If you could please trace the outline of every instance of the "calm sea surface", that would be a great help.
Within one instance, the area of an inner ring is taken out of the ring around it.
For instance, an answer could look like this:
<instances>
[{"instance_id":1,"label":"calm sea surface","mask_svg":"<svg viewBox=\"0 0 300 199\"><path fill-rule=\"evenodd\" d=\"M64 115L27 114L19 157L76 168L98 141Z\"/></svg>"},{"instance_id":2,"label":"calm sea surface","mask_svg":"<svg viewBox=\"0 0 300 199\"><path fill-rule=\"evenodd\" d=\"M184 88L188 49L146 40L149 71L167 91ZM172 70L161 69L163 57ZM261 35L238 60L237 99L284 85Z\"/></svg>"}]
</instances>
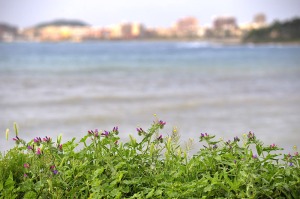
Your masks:
<instances>
[{"instance_id":1,"label":"calm sea surface","mask_svg":"<svg viewBox=\"0 0 300 199\"><path fill-rule=\"evenodd\" d=\"M196 148L200 133L214 134L227 140L251 130L267 144L274 143L291 151L293 146L300 144L300 46L263 45L259 46L249 45L223 46L210 43L184 42L101 42L91 43L0 43L0 152L13 146L13 122L17 122L20 129L20 137L29 140L37 136L48 136L55 137L62 133L64 142L73 137L79 138L84 135L91 129L111 130L114 126L119 126L122 139L126 140L129 134L136 135L136 126L147 129L154 119L153 114L157 114L159 118L167 122L166 128L162 132L163 136L169 134L174 125L180 130L182 144L189 138L194 138ZM5 141L5 131L7 127L11 130L10 141Z\"/></svg>"}]
</instances>

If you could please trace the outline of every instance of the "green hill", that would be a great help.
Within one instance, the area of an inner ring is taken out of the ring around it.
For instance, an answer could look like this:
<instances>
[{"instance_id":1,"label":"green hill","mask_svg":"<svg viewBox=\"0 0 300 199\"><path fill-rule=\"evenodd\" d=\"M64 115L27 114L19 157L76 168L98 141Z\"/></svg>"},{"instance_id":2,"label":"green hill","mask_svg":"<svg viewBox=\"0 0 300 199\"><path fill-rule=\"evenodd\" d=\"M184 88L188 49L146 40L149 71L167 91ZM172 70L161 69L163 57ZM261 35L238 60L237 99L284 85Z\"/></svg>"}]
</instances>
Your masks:
<instances>
[{"instance_id":1,"label":"green hill","mask_svg":"<svg viewBox=\"0 0 300 199\"><path fill-rule=\"evenodd\" d=\"M278 22L278 21L267 27L250 31L249 33L244 36L243 41L246 42L262 43L265 42L300 42L300 18L296 18L289 21L283 22Z\"/></svg>"},{"instance_id":2,"label":"green hill","mask_svg":"<svg viewBox=\"0 0 300 199\"><path fill-rule=\"evenodd\" d=\"M35 26L36 28L40 28L48 26L88 26L90 25L86 23L78 20L68 20L60 19L58 20L53 20L55 21L41 23Z\"/></svg>"}]
</instances>

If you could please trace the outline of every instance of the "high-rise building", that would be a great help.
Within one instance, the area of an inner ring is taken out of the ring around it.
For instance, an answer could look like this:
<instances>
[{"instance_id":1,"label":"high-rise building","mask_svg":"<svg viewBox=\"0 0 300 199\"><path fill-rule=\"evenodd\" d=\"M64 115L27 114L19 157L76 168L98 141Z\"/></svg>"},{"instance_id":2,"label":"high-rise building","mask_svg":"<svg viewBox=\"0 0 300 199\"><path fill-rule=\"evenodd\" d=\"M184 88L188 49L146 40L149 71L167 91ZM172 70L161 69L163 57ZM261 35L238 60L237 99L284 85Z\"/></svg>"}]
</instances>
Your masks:
<instances>
[{"instance_id":1,"label":"high-rise building","mask_svg":"<svg viewBox=\"0 0 300 199\"><path fill-rule=\"evenodd\" d=\"M180 19L176 22L175 27L177 35L177 36L182 37L193 37L198 35L199 25L199 24L198 20L194 17L185 17Z\"/></svg>"},{"instance_id":2,"label":"high-rise building","mask_svg":"<svg viewBox=\"0 0 300 199\"><path fill-rule=\"evenodd\" d=\"M219 30L231 30L237 28L237 25L235 17L229 16L223 16L215 18L214 23L213 21L214 29Z\"/></svg>"}]
</instances>

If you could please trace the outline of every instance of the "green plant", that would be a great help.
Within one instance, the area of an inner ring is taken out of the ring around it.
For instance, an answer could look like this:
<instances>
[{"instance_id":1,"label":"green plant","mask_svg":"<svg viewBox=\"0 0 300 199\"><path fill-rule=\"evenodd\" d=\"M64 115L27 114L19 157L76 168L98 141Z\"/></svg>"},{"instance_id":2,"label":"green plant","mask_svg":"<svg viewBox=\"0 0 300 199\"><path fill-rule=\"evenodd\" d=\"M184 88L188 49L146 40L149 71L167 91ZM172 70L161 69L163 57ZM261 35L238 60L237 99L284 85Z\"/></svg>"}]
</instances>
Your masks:
<instances>
[{"instance_id":1,"label":"green plant","mask_svg":"<svg viewBox=\"0 0 300 199\"><path fill-rule=\"evenodd\" d=\"M183 149L179 143L178 131L174 128L170 135L163 136L161 132L166 123L156 119L147 131L137 127L137 133L141 138L137 139L130 135L130 140L124 143L120 141L118 127L114 127L111 131L105 131L91 130L77 142L75 138L62 144L60 135L55 142L49 137L42 138L37 137L27 143L18 137L18 127L15 125L16 136L12 139L17 143L15 147L0 156L0 198L297 198L300 194L300 175L299 164L300 158L298 153L282 155L277 151L282 150L274 144L265 147L251 131L240 139L236 137L231 141L215 140L215 137L205 133L199 134L199 141L205 145L193 156L188 156L188 151ZM78 144L83 146L78 149Z\"/></svg>"}]
</instances>

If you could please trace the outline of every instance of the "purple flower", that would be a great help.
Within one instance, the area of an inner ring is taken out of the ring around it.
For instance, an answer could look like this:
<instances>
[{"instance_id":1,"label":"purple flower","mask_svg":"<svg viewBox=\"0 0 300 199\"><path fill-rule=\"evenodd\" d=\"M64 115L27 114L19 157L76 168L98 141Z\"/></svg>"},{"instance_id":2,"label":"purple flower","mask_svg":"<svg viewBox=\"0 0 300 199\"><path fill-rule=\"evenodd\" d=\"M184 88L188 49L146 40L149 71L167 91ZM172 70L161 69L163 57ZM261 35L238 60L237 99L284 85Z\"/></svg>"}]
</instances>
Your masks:
<instances>
[{"instance_id":1,"label":"purple flower","mask_svg":"<svg viewBox=\"0 0 300 199\"><path fill-rule=\"evenodd\" d=\"M210 136L206 133L201 133L201 138L206 137Z\"/></svg>"},{"instance_id":2,"label":"purple flower","mask_svg":"<svg viewBox=\"0 0 300 199\"><path fill-rule=\"evenodd\" d=\"M35 137L37 138L34 138L34 142L37 143L43 142L41 141L43 140L39 137Z\"/></svg>"},{"instance_id":3,"label":"purple flower","mask_svg":"<svg viewBox=\"0 0 300 199\"><path fill-rule=\"evenodd\" d=\"M270 145L270 148L275 148L276 146L274 143Z\"/></svg>"},{"instance_id":4,"label":"purple flower","mask_svg":"<svg viewBox=\"0 0 300 199\"><path fill-rule=\"evenodd\" d=\"M294 153L295 156L299 156L299 153L297 152Z\"/></svg>"},{"instance_id":5,"label":"purple flower","mask_svg":"<svg viewBox=\"0 0 300 199\"><path fill-rule=\"evenodd\" d=\"M255 154L256 155L252 155L253 160L254 159L257 159L257 155Z\"/></svg>"},{"instance_id":6,"label":"purple flower","mask_svg":"<svg viewBox=\"0 0 300 199\"><path fill-rule=\"evenodd\" d=\"M159 120L158 123L159 127L162 129L166 123L167 122L165 122L161 120Z\"/></svg>"},{"instance_id":7,"label":"purple flower","mask_svg":"<svg viewBox=\"0 0 300 199\"><path fill-rule=\"evenodd\" d=\"M237 136L235 138L234 136L234 141L237 142L241 141L240 140Z\"/></svg>"},{"instance_id":8,"label":"purple flower","mask_svg":"<svg viewBox=\"0 0 300 199\"><path fill-rule=\"evenodd\" d=\"M59 143L58 148L61 152L63 149L63 145L61 144L60 145Z\"/></svg>"},{"instance_id":9,"label":"purple flower","mask_svg":"<svg viewBox=\"0 0 300 199\"><path fill-rule=\"evenodd\" d=\"M117 135L119 134L118 126L114 127L112 131Z\"/></svg>"},{"instance_id":10,"label":"purple flower","mask_svg":"<svg viewBox=\"0 0 300 199\"><path fill-rule=\"evenodd\" d=\"M101 133L101 135L106 137L109 136L109 132L107 131L103 131L105 132Z\"/></svg>"},{"instance_id":11,"label":"purple flower","mask_svg":"<svg viewBox=\"0 0 300 199\"><path fill-rule=\"evenodd\" d=\"M28 176L25 172L24 175L25 178L28 177Z\"/></svg>"},{"instance_id":12,"label":"purple flower","mask_svg":"<svg viewBox=\"0 0 300 199\"><path fill-rule=\"evenodd\" d=\"M247 136L249 141L250 140L255 140L255 136L254 133L253 134L250 130Z\"/></svg>"},{"instance_id":13,"label":"purple flower","mask_svg":"<svg viewBox=\"0 0 300 199\"><path fill-rule=\"evenodd\" d=\"M27 147L28 150L33 150L33 147L29 145Z\"/></svg>"},{"instance_id":14,"label":"purple flower","mask_svg":"<svg viewBox=\"0 0 300 199\"><path fill-rule=\"evenodd\" d=\"M292 168L293 164L292 161L291 163L290 161L289 166L291 166Z\"/></svg>"},{"instance_id":15,"label":"purple flower","mask_svg":"<svg viewBox=\"0 0 300 199\"><path fill-rule=\"evenodd\" d=\"M158 141L162 143L163 141L163 136L161 134L157 139Z\"/></svg>"},{"instance_id":16,"label":"purple flower","mask_svg":"<svg viewBox=\"0 0 300 199\"><path fill-rule=\"evenodd\" d=\"M54 175L57 175L58 174L58 170L54 170L52 171Z\"/></svg>"},{"instance_id":17,"label":"purple flower","mask_svg":"<svg viewBox=\"0 0 300 199\"><path fill-rule=\"evenodd\" d=\"M17 135L15 138L12 139L15 141L20 141L20 139Z\"/></svg>"},{"instance_id":18,"label":"purple flower","mask_svg":"<svg viewBox=\"0 0 300 199\"><path fill-rule=\"evenodd\" d=\"M97 137L95 138L99 137L99 133L97 132L95 132L94 137Z\"/></svg>"},{"instance_id":19,"label":"purple flower","mask_svg":"<svg viewBox=\"0 0 300 199\"><path fill-rule=\"evenodd\" d=\"M46 136L44 139L43 137L43 141L48 143L51 142L51 138Z\"/></svg>"},{"instance_id":20,"label":"purple flower","mask_svg":"<svg viewBox=\"0 0 300 199\"><path fill-rule=\"evenodd\" d=\"M145 132L142 128L137 128L136 130L138 131L138 135L141 136L141 135L146 133Z\"/></svg>"},{"instance_id":21,"label":"purple flower","mask_svg":"<svg viewBox=\"0 0 300 199\"><path fill-rule=\"evenodd\" d=\"M39 147L36 152L37 155L41 155L41 149Z\"/></svg>"},{"instance_id":22,"label":"purple flower","mask_svg":"<svg viewBox=\"0 0 300 199\"><path fill-rule=\"evenodd\" d=\"M14 138L12 139L17 143L15 144L19 144L21 141L21 139L17 136Z\"/></svg>"},{"instance_id":23,"label":"purple flower","mask_svg":"<svg viewBox=\"0 0 300 199\"><path fill-rule=\"evenodd\" d=\"M30 167L28 163L25 163L24 166L24 168L29 168Z\"/></svg>"},{"instance_id":24,"label":"purple flower","mask_svg":"<svg viewBox=\"0 0 300 199\"><path fill-rule=\"evenodd\" d=\"M293 157L290 153L287 155L287 159L292 159Z\"/></svg>"}]
</instances>

